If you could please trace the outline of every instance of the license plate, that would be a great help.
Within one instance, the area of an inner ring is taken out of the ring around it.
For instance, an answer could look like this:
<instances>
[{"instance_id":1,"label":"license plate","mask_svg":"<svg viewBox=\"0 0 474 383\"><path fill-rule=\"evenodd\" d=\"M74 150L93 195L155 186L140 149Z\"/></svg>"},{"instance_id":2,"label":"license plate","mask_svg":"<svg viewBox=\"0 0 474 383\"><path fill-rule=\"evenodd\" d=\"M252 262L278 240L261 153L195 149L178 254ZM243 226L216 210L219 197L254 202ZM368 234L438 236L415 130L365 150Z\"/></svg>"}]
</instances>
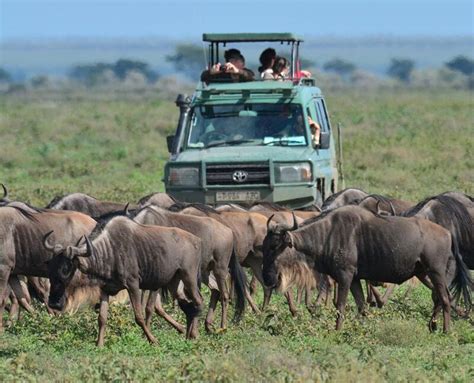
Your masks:
<instances>
[{"instance_id":1,"label":"license plate","mask_svg":"<svg viewBox=\"0 0 474 383\"><path fill-rule=\"evenodd\" d=\"M216 192L216 201L255 201L260 200L260 192L258 191L226 191L224 192Z\"/></svg>"}]
</instances>

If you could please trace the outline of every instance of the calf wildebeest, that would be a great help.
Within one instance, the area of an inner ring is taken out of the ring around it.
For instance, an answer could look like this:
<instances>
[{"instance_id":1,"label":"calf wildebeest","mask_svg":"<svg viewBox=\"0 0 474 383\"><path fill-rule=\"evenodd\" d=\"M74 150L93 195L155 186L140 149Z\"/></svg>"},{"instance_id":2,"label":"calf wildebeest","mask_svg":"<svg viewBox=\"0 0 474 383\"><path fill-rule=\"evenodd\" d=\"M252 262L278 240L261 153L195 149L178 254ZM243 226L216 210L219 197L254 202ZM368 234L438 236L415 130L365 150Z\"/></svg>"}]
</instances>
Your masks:
<instances>
[{"instance_id":1,"label":"calf wildebeest","mask_svg":"<svg viewBox=\"0 0 474 383\"><path fill-rule=\"evenodd\" d=\"M226 279L230 270L236 293L236 318L240 317L245 308L245 276L234 251L234 236L231 229L214 219L207 217L199 217L171 212L153 205L149 205L134 214L134 221L142 224L181 228L199 237L202 241L201 275L203 282L211 288L211 297L208 312L205 323L207 331L211 331L214 313L219 295L222 307L221 324L222 329L227 328L227 310L229 295ZM209 274L212 270L217 286L213 286L209 282Z\"/></svg>"},{"instance_id":2,"label":"calf wildebeest","mask_svg":"<svg viewBox=\"0 0 474 383\"><path fill-rule=\"evenodd\" d=\"M365 309L365 302L360 280L362 279L401 284L415 275L422 281L429 277L433 285L432 296L434 304L433 314L429 324L430 331L435 328L436 318L442 307L444 317L444 332L448 331L450 318L450 301L448 285L451 279L455 289L469 295L469 289L472 284L468 273L449 231L430 221L414 217L410 218L379 216L359 206L346 206L325 213L318 217L307 221L299 229L295 219L293 228L278 226L270 227L271 217L268 221L268 232L263 244L263 274L266 284L273 287L278 286L279 280L276 265L279 255L286 247L292 247L301 252L314 263L315 269L332 277L338 285L336 329L341 329L345 306L350 289L361 314Z\"/></svg>"},{"instance_id":3,"label":"calf wildebeest","mask_svg":"<svg viewBox=\"0 0 474 383\"><path fill-rule=\"evenodd\" d=\"M99 332L97 346L103 346L108 310L109 295L115 295L123 289L127 290L134 311L136 323L140 326L150 343L157 342L147 325L156 301L158 288L167 288L178 301L180 307L186 316L187 321L186 338L192 338L198 335L197 319L202 303L198 285L201 263L201 240L192 234L181 229L138 224L127 217L121 216L112 219L104 226L98 225L91 235L92 241L86 236L86 244L81 246L72 246L52 245L47 241L52 232L47 233L43 239L45 248L55 254L47 266L51 285L49 304L52 308L61 309L64 304L64 292L74 273L77 269L97 280L101 290L99 317ZM141 290L151 290L146 306L146 321L142 316ZM184 292L178 291L179 281L183 282Z\"/></svg>"},{"instance_id":4,"label":"calf wildebeest","mask_svg":"<svg viewBox=\"0 0 474 383\"><path fill-rule=\"evenodd\" d=\"M79 212L56 211L46 211L36 210L22 203L14 202L0 208L0 318L4 308L7 282L14 283L18 275L42 277L47 277L47 267L45 262L51 259L51 254L42 247L42 238L45 231L55 230L58 234L58 243L63 244L75 243L84 235L89 234L97 223L90 217ZM17 291L21 294L21 290L14 290Z\"/></svg>"},{"instance_id":5,"label":"calf wildebeest","mask_svg":"<svg viewBox=\"0 0 474 383\"><path fill-rule=\"evenodd\" d=\"M124 205L119 203L99 200L86 194L80 193L73 193L67 195L55 197L46 207L46 209L65 210L70 210L80 212L88 215L93 218L97 218L111 212L122 210ZM135 206L131 206L133 209Z\"/></svg>"}]
</instances>

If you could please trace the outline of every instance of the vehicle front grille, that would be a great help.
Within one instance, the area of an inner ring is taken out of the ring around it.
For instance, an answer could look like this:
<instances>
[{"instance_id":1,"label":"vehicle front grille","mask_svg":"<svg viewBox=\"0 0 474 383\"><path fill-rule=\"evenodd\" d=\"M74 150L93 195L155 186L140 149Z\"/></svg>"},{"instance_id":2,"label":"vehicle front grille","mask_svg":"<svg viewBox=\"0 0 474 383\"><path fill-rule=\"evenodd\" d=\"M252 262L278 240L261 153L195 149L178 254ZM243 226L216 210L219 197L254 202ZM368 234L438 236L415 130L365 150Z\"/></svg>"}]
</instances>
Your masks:
<instances>
[{"instance_id":1,"label":"vehicle front grille","mask_svg":"<svg viewBox=\"0 0 474 383\"><path fill-rule=\"evenodd\" d=\"M270 173L268 164L262 163L264 164L228 164L222 165L206 164L206 181L208 185L241 185L264 184L270 184ZM241 182L234 180L234 174L239 171L246 174L245 180Z\"/></svg>"}]
</instances>

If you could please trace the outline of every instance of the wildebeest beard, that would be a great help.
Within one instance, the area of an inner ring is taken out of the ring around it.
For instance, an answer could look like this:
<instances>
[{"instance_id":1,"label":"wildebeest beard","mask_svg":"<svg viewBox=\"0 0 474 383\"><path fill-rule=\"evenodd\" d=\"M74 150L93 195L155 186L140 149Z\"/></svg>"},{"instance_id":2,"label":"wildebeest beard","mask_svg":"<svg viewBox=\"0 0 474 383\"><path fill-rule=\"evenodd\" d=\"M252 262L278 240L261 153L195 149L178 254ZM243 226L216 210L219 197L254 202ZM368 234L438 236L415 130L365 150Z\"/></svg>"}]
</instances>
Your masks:
<instances>
[{"instance_id":1,"label":"wildebeest beard","mask_svg":"<svg viewBox=\"0 0 474 383\"><path fill-rule=\"evenodd\" d=\"M262 249L263 255L263 267L262 274L264 282L268 287L277 288L280 282L277 269L276 262L278 258L291 243L288 231L269 231L264 240Z\"/></svg>"}]
</instances>

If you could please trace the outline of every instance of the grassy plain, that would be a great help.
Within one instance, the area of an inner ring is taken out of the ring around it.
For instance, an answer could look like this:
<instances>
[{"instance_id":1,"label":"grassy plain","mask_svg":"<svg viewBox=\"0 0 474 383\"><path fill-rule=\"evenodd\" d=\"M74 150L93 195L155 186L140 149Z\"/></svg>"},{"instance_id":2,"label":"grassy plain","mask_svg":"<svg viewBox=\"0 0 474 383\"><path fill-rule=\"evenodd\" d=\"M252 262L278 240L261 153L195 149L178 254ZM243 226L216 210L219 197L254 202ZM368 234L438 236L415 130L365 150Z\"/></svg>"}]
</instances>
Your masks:
<instances>
[{"instance_id":1,"label":"grassy plain","mask_svg":"<svg viewBox=\"0 0 474 383\"><path fill-rule=\"evenodd\" d=\"M93 310L87 309L74 316L50 317L42 310L23 318L0 337L0 380L41 381L88 380L235 381L474 381L474 321L455 319L451 334L429 334L426 325L431 309L430 293L421 286L406 297L402 286L384 310L370 308L368 318L358 319L351 299L343 332L333 332L335 311L332 307L324 308L313 318L301 307L298 319L292 319L281 296L275 297L269 310L259 316L247 313L242 323L221 334L206 335L202 330L198 341L188 342L156 318L152 327L159 341L157 346L148 345L127 307L115 306L111 308L105 349L95 349L96 315ZM149 192L163 190L161 181L163 164L167 157L165 136L174 130L177 120L176 107L156 94L142 96L136 94L111 97L102 95L48 94L0 97L0 181L8 186L13 198L44 207L55 195L76 191L86 192L99 198L126 202L135 201ZM333 125L341 121L343 133L346 185L416 201L426 196L449 190L458 190L472 194L474 182L474 102L472 94L461 91L443 90L438 93L412 90L382 91L341 91L327 94Z\"/></svg>"}]
</instances>

